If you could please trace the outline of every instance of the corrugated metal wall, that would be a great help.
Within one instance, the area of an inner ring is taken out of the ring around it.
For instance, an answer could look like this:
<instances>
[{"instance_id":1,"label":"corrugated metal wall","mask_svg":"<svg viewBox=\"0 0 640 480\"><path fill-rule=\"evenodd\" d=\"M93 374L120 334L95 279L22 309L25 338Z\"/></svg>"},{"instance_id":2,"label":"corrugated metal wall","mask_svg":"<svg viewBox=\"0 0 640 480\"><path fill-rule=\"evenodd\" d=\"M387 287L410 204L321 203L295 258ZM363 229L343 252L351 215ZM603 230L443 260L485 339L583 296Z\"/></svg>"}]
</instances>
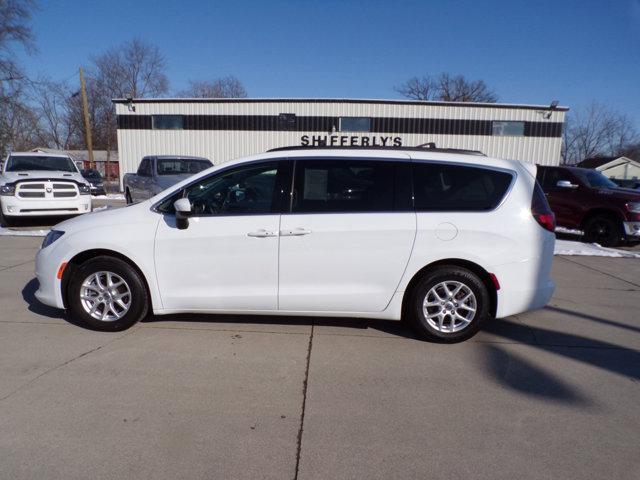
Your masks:
<instances>
[{"instance_id":1,"label":"corrugated metal wall","mask_svg":"<svg viewBox=\"0 0 640 480\"><path fill-rule=\"evenodd\" d=\"M130 111L126 104L116 103L117 115L143 115L166 114L189 115L278 115L282 113L292 113L298 116L323 117L361 117L450 119L563 123L565 115L563 110L542 110L512 106L484 106L355 102L290 101L192 102L154 101L134 102L135 112ZM300 145L302 135L326 135L331 132L323 132L239 130L153 130L119 129L117 134L120 160L120 174L136 171L142 156L156 154L196 155L209 158L217 164L231 159L262 152L275 147ZM438 147L446 147L479 150L490 156L513 159L545 165L559 164L562 141L561 137L503 136L458 134L356 133L348 132L347 136L400 136L404 146L413 146L428 142L435 142Z\"/></svg>"}]
</instances>

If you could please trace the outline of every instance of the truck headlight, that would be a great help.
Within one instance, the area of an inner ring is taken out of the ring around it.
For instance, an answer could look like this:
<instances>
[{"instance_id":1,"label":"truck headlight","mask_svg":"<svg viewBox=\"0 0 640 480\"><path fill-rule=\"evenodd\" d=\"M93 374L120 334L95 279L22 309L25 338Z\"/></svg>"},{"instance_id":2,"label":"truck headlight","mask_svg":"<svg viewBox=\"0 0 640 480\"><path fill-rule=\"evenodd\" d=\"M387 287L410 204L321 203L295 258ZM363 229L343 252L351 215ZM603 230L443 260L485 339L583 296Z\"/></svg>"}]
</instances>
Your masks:
<instances>
[{"instance_id":1,"label":"truck headlight","mask_svg":"<svg viewBox=\"0 0 640 480\"><path fill-rule=\"evenodd\" d=\"M79 191L81 195L86 195L91 193L91 189L90 185L86 184L81 184L79 187Z\"/></svg>"},{"instance_id":2,"label":"truck headlight","mask_svg":"<svg viewBox=\"0 0 640 480\"><path fill-rule=\"evenodd\" d=\"M5 196L13 196L15 193L15 186L13 185L4 185L0 186L0 195Z\"/></svg>"},{"instance_id":3,"label":"truck headlight","mask_svg":"<svg viewBox=\"0 0 640 480\"><path fill-rule=\"evenodd\" d=\"M626 207L629 212L638 213L640 213L640 202L630 202L626 204Z\"/></svg>"},{"instance_id":4,"label":"truck headlight","mask_svg":"<svg viewBox=\"0 0 640 480\"><path fill-rule=\"evenodd\" d=\"M45 237L42 244L41 248L45 248L53 243L58 239L64 234L64 231L55 230L51 230Z\"/></svg>"}]
</instances>

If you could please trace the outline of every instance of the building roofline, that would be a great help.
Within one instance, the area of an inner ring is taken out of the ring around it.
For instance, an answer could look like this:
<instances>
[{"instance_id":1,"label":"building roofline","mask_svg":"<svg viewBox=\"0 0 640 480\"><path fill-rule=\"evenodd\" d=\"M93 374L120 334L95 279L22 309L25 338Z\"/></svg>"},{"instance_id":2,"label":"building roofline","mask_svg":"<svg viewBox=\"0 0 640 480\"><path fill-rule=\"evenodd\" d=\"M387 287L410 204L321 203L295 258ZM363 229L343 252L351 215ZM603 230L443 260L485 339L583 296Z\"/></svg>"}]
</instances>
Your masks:
<instances>
[{"instance_id":1,"label":"building roofline","mask_svg":"<svg viewBox=\"0 0 640 480\"><path fill-rule=\"evenodd\" d=\"M558 106L553 108L549 105L541 105L496 103L429 101L405 100L377 99L303 98L134 98L130 99L126 98L115 98L111 100L114 104L141 103L330 103L369 104L385 104L423 106L441 106L487 108L520 109L525 109L545 111L560 111L565 112L569 110L569 107L563 106Z\"/></svg>"}]
</instances>

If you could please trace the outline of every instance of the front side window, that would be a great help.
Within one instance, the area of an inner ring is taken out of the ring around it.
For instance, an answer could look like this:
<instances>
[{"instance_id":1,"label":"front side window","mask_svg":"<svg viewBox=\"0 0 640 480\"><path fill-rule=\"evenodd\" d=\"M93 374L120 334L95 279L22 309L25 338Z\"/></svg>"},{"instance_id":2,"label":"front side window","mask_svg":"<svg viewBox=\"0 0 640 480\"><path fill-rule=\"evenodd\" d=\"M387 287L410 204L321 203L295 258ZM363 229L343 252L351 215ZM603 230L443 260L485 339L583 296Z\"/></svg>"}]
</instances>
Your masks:
<instances>
[{"instance_id":1,"label":"front side window","mask_svg":"<svg viewBox=\"0 0 640 480\"><path fill-rule=\"evenodd\" d=\"M211 162L205 160L185 159L158 159L157 160L157 175L165 175L194 174L212 166Z\"/></svg>"},{"instance_id":2,"label":"front side window","mask_svg":"<svg viewBox=\"0 0 640 480\"><path fill-rule=\"evenodd\" d=\"M583 183L592 188L618 188L617 184L600 172L595 170L575 170L576 175L581 179Z\"/></svg>"},{"instance_id":3,"label":"front side window","mask_svg":"<svg viewBox=\"0 0 640 480\"><path fill-rule=\"evenodd\" d=\"M182 130L184 127L184 117L181 115L152 115L152 129L157 130Z\"/></svg>"},{"instance_id":4,"label":"front side window","mask_svg":"<svg viewBox=\"0 0 640 480\"><path fill-rule=\"evenodd\" d=\"M513 174L479 167L433 163L414 163L413 168L415 207L417 211L485 211L494 209L500 204L513 180Z\"/></svg>"},{"instance_id":5,"label":"front side window","mask_svg":"<svg viewBox=\"0 0 640 480\"><path fill-rule=\"evenodd\" d=\"M340 160L300 160L296 163L294 192L292 213L340 213L357 212L394 211L394 193L395 163L387 161L353 160L344 159Z\"/></svg>"},{"instance_id":6,"label":"front side window","mask_svg":"<svg viewBox=\"0 0 640 480\"><path fill-rule=\"evenodd\" d=\"M520 121L492 121L492 136L524 136L524 122Z\"/></svg>"},{"instance_id":7,"label":"front side window","mask_svg":"<svg viewBox=\"0 0 640 480\"><path fill-rule=\"evenodd\" d=\"M8 160L6 171L11 172L27 171L31 170L40 171L49 171L78 172L78 171L73 161L68 157L39 156L25 155L11 155Z\"/></svg>"},{"instance_id":8,"label":"front side window","mask_svg":"<svg viewBox=\"0 0 640 480\"><path fill-rule=\"evenodd\" d=\"M342 132L371 132L371 119L368 117L341 117L339 124L339 130Z\"/></svg>"},{"instance_id":9,"label":"front side window","mask_svg":"<svg viewBox=\"0 0 640 480\"><path fill-rule=\"evenodd\" d=\"M182 196L186 196L191 202L193 215L253 215L273 213L277 212L279 207L278 175L279 169L279 162L270 162L257 165L249 165L226 171L204 178L188 187L184 190L164 201L157 209L164 213L174 213L173 202Z\"/></svg>"}]
</instances>

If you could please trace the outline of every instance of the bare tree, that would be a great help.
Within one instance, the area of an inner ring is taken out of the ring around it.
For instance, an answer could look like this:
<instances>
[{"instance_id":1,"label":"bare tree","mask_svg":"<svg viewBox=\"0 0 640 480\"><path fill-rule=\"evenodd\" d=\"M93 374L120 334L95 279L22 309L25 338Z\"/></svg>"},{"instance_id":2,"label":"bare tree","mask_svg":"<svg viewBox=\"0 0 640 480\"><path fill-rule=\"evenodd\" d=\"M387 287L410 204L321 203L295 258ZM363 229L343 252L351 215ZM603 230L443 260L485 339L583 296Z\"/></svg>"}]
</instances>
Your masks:
<instances>
[{"instance_id":1,"label":"bare tree","mask_svg":"<svg viewBox=\"0 0 640 480\"><path fill-rule=\"evenodd\" d=\"M147 96L152 97L164 95L168 90L168 80L165 73L166 67L166 62L158 47L143 40L137 38L109 50L93 58L93 66L91 70L97 84L96 88L107 93L113 97L129 97L138 98Z\"/></svg>"},{"instance_id":2,"label":"bare tree","mask_svg":"<svg viewBox=\"0 0 640 480\"><path fill-rule=\"evenodd\" d=\"M178 93L178 97L189 98L247 98L247 93L243 85L239 79L234 76L228 76L216 79L209 81L195 81L189 80L189 88Z\"/></svg>"},{"instance_id":3,"label":"bare tree","mask_svg":"<svg viewBox=\"0 0 640 480\"><path fill-rule=\"evenodd\" d=\"M29 23L30 18L34 8L34 3L30 0L0 0L0 154L3 158L10 149L24 148L30 146L37 129L37 120L29 111L25 94L25 78L19 66L15 60L16 56L15 47L21 47L30 53L34 51L33 38Z\"/></svg>"},{"instance_id":4,"label":"bare tree","mask_svg":"<svg viewBox=\"0 0 640 480\"><path fill-rule=\"evenodd\" d=\"M76 113L73 108L72 98L73 94L72 90L66 82L56 82L49 79L42 79L32 83L31 101L39 118L40 126L40 144L59 149L68 149L77 145L79 132L78 123L74 121L73 117Z\"/></svg>"},{"instance_id":5,"label":"bare tree","mask_svg":"<svg viewBox=\"0 0 640 480\"><path fill-rule=\"evenodd\" d=\"M639 141L637 133L629 117L594 101L585 108L577 111L567 121L565 128L565 136L563 148L563 158L565 163L574 164L591 157L598 156L611 156L619 154L628 146Z\"/></svg>"},{"instance_id":6,"label":"bare tree","mask_svg":"<svg viewBox=\"0 0 640 480\"><path fill-rule=\"evenodd\" d=\"M480 102L493 103L499 99L496 94L488 88L484 81L480 80L469 80L461 75L457 75L453 76L447 73L443 73L435 77L427 75L420 78L414 77L394 89L403 96L410 99L428 101L473 102Z\"/></svg>"},{"instance_id":7,"label":"bare tree","mask_svg":"<svg viewBox=\"0 0 640 480\"><path fill-rule=\"evenodd\" d=\"M92 58L92 63L86 70L86 82L90 121L93 137L94 148L110 150L116 145L116 116L112 102L112 98L126 98L155 97L164 95L169 88L166 72L166 62L158 47L140 39L133 39ZM71 116L74 127L74 136L76 132L79 139L83 138L85 129L83 121L80 95L75 95L70 101Z\"/></svg>"},{"instance_id":8,"label":"bare tree","mask_svg":"<svg viewBox=\"0 0 640 480\"><path fill-rule=\"evenodd\" d=\"M31 52L34 50L32 30L29 25L29 21L34 8L34 2L31 0L0 0L0 81L12 81L21 79L23 75L19 67L15 61L15 55L14 46L19 45Z\"/></svg>"}]
</instances>

